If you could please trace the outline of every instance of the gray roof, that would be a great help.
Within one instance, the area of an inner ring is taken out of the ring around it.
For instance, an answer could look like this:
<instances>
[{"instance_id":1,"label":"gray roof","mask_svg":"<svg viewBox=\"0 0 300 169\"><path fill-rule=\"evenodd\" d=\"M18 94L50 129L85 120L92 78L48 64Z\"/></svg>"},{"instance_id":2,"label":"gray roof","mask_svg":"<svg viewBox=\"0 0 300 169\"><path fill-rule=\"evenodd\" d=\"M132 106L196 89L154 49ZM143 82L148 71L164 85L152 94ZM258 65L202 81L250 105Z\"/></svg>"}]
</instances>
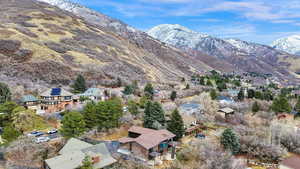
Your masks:
<instances>
[{"instance_id":1,"label":"gray roof","mask_svg":"<svg viewBox=\"0 0 300 169\"><path fill-rule=\"evenodd\" d=\"M73 96L73 94L72 93L65 90L66 89L61 88L60 96ZM42 96L52 96L51 93L52 92L52 88L51 88L49 89L48 89L44 92L40 95Z\"/></svg>"},{"instance_id":2,"label":"gray roof","mask_svg":"<svg viewBox=\"0 0 300 169\"><path fill-rule=\"evenodd\" d=\"M86 154L87 154L91 153L96 154L100 156L100 162L95 164L94 163L94 168L102 168L112 164L116 162L116 160L112 157L105 144L106 143L101 143L94 146L83 149L81 150Z\"/></svg>"},{"instance_id":3,"label":"gray roof","mask_svg":"<svg viewBox=\"0 0 300 169\"><path fill-rule=\"evenodd\" d=\"M88 143L87 143L83 141L73 138L69 139L65 146L59 151L59 154L63 154L72 153L72 152L81 150L85 148L90 147L93 145Z\"/></svg>"},{"instance_id":4,"label":"gray roof","mask_svg":"<svg viewBox=\"0 0 300 169\"><path fill-rule=\"evenodd\" d=\"M21 100L22 103L29 102L37 102L38 100L35 96L31 95L26 95L22 97Z\"/></svg>"},{"instance_id":5,"label":"gray roof","mask_svg":"<svg viewBox=\"0 0 300 169\"><path fill-rule=\"evenodd\" d=\"M86 155L87 156L93 157L98 156L100 157L100 162L94 164L93 167L95 169L99 169L115 163L116 161L111 155L106 146L105 143L101 143L96 145L92 145L90 144L74 138L71 138L59 153L60 155L56 157L49 159L45 160L46 164L51 168L49 169L73 169L77 168L82 165L82 162Z\"/></svg>"},{"instance_id":6,"label":"gray roof","mask_svg":"<svg viewBox=\"0 0 300 169\"><path fill-rule=\"evenodd\" d=\"M68 153L63 155L57 156L53 158L45 160L46 164L51 168L49 169L73 169L77 168L82 165L82 162L86 155L83 152L79 151L74 151L76 152Z\"/></svg>"}]
</instances>

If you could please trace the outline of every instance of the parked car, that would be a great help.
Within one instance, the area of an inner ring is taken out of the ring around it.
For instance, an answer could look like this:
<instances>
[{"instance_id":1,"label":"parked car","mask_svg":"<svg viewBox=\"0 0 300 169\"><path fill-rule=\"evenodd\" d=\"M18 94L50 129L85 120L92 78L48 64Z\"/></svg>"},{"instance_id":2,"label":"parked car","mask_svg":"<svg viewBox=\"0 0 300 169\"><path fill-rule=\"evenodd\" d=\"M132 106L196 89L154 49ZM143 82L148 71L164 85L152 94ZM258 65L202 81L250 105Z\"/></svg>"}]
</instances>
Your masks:
<instances>
[{"instance_id":1,"label":"parked car","mask_svg":"<svg viewBox=\"0 0 300 169\"><path fill-rule=\"evenodd\" d=\"M52 129L47 132L49 134L54 134L58 132L58 130L56 129Z\"/></svg>"},{"instance_id":2,"label":"parked car","mask_svg":"<svg viewBox=\"0 0 300 169\"><path fill-rule=\"evenodd\" d=\"M35 139L35 142L38 143L48 142L50 139L49 137L39 137Z\"/></svg>"},{"instance_id":3,"label":"parked car","mask_svg":"<svg viewBox=\"0 0 300 169\"><path fill-rule=\"evenodd\" d=\"M195 137L199 139L205 139L206 137L204 134L200 133L195 136Z\"/></svg>"},{"instance_id":4,"label":"parked car","mask_svg":"<svg viewBox=\"0 0 300 169\"><path fill-rule=\"evenodd\" d=\"M44 135L44 133L42 132L36 131L34 131L28 134L27 135L27 136L32 137L33 136L34 137L38 137Z\"/></svg>"}]
</instances>

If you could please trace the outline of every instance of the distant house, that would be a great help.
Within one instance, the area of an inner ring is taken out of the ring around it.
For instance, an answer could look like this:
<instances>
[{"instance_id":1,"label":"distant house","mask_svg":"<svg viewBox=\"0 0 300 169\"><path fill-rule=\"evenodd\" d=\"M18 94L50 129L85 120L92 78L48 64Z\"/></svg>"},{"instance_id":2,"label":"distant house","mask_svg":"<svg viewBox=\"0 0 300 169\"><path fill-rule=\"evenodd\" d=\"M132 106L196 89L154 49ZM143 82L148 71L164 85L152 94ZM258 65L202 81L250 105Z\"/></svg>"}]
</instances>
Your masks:
<instances>
[{"instance_id":1,"label":"distant house","mask_svg":"<svg viewBox=\"0 0 300 169\"><path fill-rule=\"evenodd\" d=\"M221 113L222 117L227 119L228 118L232 115L234 115L235 111L232 109L227 107L222 109L221 109L217 112Z\"/></svg>"},{"instance_id":2,"label":"distant house","mask_svg":"<svg viewBox=\"0 0 300 169\"><path fill-rule=\"evenodd\" d=\"M223 96L218 96L217 99L218 100L220 104L233 104L234 102L234 100L229 97Z\"/></svg>"},{"instance_id":3,"label":"distant house","mask_svg":"<svg viewBox=\"0 0 300 169\"><path fill-rule=\"evenodd\" d=\"M197 103L191 102L190 103L186 103L179 106L179 109L178 109L181 114L189 115L193 115L202 114L204 111L202 105Z\"/></svg>"},{"instance_id":4,"label":"distant house","mask_svg":"<svg viewBox=\"0 0 300 169\"><path fill-rule=\"evenodd\" d=\"M45 168L48 169L75 169L81 166L82 164L83 159L87 156L91 158L93 166L94 169L98 169L103 168L112 164L116 162L116 160L112 157L105 144L106 143L102 143L95 145L90 144L74 138L71 138L59 153L60 155L50 159L45 160Z\"/></svg>"},{"instance_id":5,"label":"distant house","mask_svg":"<svg viewBox=\"0 0 300 169\"><path fill-rule=\"evenodd\" d=\"M121 149L129 151L132 155L142 159L145 161L150 160L155 160L160 157L164 156L173 156L174 158L175 148L175 142L173 142L175 135L167 130L164 129L160 130L155 130L141 127L133 126L128 131L128 137L122 138L118 141L121 143ZM171 155L170 150L174 153Z\"/></svg>"},{"instance_id":6,"label":"distant house","mask_svg":"<svg viewBox=\"0 0 300 169\"><path fill-rule=\"evenodd\" d=\"M40 95L41 101L41 110L45 111L46 113L50 113L64 111L68 106L72 106L73 104L73 94L61 88L53 88L47 90Z\"/></svg>"},{"instance_id":7,"label":"distant house","mask_svg":"<svg viewBox=\"0 0 300 169\"><path fill-rule=\"evenodd\" d=\"M106 89L102 88L90 88L88 89L83 93L76 96L82 97L80 96L86 97L92 100L97 101L103 101L107 99L108 95L108 91Z\"/></svg>"},{"instance_id":8,"label":"distant house","mask_svg":"<svg viewBox=\"0 0 300 169\"><path fill-rule=\"evenodd\" d=\"M185 135L197 134L200 130L202 126L200 124L199 125L197 120L194 116L186 115L181 115L184 123L185 133Z\"/></svg>"},{"instance_id":9,"label":"distant house","mask_svg":"<svg viewBox=\"0 0 300 169\"><path fill-rule=\"evenodd\" d=\"M229 94L231 98L236 98L238 96L239 90L233 89L228 89L228 94Z\"/></svg>"},{"instance_id":10,"label":"distant house","mask_svg":"<svg viewBox=\"0 0 300 169\"><path fill-rule=\"evenodd\" d=\"M296 155L293 155L293 156L286 158L280 163L279 168L280 169L300 169L300 156Z\"/></svg>"},{"instance_id":11,"label":"distant house","mask_svg":"<svg viewBox=\"0 0 300 169\"><path fill-rule=\"evenodd\" d=\"M21 100L22 105L26 108L29 109L37 110L38 108L39 101L35 96L31 95L26 95L22 97Z\"/></svg>"}]
</instances>

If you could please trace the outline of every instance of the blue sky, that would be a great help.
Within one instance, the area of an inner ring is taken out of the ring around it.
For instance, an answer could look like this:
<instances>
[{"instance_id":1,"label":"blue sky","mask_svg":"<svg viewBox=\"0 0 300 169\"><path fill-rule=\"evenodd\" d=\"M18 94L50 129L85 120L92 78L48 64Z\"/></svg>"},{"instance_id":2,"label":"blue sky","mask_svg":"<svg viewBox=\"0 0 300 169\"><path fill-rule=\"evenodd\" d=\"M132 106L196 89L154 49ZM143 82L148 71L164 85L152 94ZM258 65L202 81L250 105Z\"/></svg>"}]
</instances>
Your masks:
<instances>
[{"instance_id":1,"label":"blue sky","mask_svg":"<svg viewBox=\"0 0 300 169\"><path fill-rule=\"evenodd\" d=\"M300 0L71 0L120 20L139 29L146 31L152 27L161 24L179 24L196 31L210 34L214 36L225 38L238 38L244 40L266 44L270 44L274 40L283 37L295 34L300 34Z\"/></svg>"}]
</instances>

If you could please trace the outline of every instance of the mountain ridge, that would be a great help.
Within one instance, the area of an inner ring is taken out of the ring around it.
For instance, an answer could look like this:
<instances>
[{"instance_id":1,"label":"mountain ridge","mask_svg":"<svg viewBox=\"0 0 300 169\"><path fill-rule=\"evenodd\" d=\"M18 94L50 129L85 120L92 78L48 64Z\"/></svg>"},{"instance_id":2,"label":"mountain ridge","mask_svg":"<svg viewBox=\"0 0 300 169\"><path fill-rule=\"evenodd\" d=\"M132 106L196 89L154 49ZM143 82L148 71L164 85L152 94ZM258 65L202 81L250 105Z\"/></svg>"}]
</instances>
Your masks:
<instances>
[{"instance_id":1,"label":"mountain ridge","mask_svg":"<svg viewBox=\"0 0 300 169\"><path fill-rule=\"evenodd\" d=\"M300 56L300 34L296 35L294 35L278 39L279 40L274 41L271 45L273 48L287 52L293 54Z\"/></svg>"},{"instance_id":2,"label":"mountain ridge","mask_svg":"<svg viewBox=\"0 0 300 169\"><path fill-rule=\"evenodd\" d=\"M299 63L299 59L294 56L287 53L275 49L269 46L235 39L224 39L218 38L208 35L202 33L198 33L182 26L166 24L162 24L154 27L148 31L148 34L154 38L155 38L190 53L192 51L198 51L206 54L212 56L216 57L227 64L231 65L234 69L238 69L244 71L257 71L261 73L265 73L274 72L273 74L282 78L287 75L292 77L296 71L300 70L300 67L295 65L296 61ZM204 62L214 68L218 67L218 65L209 64L209 61ZM195 42L193 40L196 38ZM176 29L180 28L181 30Z\"/></svg>"}]
</instances>

